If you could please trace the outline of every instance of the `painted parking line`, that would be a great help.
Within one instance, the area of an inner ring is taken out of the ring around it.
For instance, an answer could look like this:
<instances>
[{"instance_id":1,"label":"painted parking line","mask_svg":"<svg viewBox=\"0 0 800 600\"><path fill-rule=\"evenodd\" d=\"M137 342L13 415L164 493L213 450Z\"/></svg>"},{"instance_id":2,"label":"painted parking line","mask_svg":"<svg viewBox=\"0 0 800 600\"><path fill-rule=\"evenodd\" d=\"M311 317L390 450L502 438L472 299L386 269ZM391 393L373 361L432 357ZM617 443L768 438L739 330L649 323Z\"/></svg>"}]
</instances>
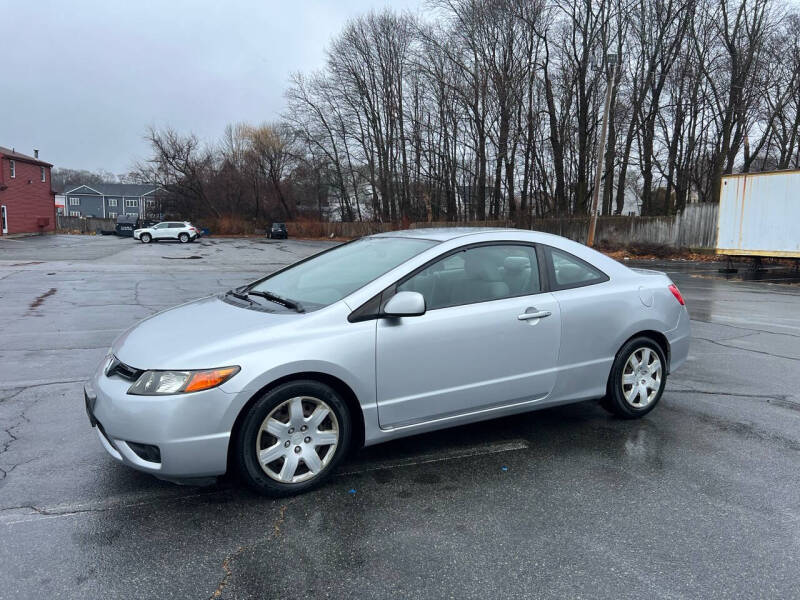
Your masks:
<instances>
[{"instance_id":1,"label":"painted parking line","mask_svg":"<svg viewBox=\"0 0 800 600\"><path fill-rule=\"evenodd\" d=\"M472 446L445 453L435 453L420 455L401 460L366 464L358 468L336 472L333 476L342 476L358 474L386 469L407 467L472 457L477 456L482 456L525 449L529 447L528 441L521 439L514 439L503 442Z\"/></svg>"}]
</instances>

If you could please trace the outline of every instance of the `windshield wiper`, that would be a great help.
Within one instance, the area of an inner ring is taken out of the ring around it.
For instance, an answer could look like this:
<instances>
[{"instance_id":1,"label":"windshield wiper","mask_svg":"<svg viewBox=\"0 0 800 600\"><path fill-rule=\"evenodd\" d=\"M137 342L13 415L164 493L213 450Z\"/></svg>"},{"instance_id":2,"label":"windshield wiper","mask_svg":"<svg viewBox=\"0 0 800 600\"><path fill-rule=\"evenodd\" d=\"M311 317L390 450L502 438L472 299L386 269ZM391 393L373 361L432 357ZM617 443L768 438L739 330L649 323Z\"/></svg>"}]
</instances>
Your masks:
<instances>
[{"instance_id":1,"label":"windshield wiper","mask_svg":"<svg viewBox=\"0 0 800 600\"><path fill-rule=\"evenodd\" d=\"M301 313L305 312L304 307L299 302L285 298L270 292L254 290L250 290L245 294L254 296L261 297Z\"/></svg>"},{"instance_id":2,"label":"windshield wiper","mask_svg":"<svg viewBox=\"0 0 800 600\"><path fill-rule=\"evenodd\" d=\"M247 294L242 292L240 287L236 289L232 289L226 292L226 295L229 295L241 300L243 300L251 304L255 304L247 295Z\"/></svg>"}]
</instances>

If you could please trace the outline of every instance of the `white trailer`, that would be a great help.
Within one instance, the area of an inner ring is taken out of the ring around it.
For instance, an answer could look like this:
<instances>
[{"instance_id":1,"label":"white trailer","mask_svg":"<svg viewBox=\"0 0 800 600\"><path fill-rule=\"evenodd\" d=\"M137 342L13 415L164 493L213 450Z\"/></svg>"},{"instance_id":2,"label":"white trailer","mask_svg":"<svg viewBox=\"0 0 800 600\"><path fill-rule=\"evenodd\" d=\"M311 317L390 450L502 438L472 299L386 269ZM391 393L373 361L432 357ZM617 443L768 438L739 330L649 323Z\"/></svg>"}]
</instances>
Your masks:
<instances>
[{"instance_id":1,"label":"white trailer","mask_svg":"<svg viewBox=\"0 0 800 600\"><path fill-rule=\"evenodd\" d=\"M723 175L721 187L716 252L721 255L747 257L800 258L800 170Z\"/></svg>"}]
</instances>

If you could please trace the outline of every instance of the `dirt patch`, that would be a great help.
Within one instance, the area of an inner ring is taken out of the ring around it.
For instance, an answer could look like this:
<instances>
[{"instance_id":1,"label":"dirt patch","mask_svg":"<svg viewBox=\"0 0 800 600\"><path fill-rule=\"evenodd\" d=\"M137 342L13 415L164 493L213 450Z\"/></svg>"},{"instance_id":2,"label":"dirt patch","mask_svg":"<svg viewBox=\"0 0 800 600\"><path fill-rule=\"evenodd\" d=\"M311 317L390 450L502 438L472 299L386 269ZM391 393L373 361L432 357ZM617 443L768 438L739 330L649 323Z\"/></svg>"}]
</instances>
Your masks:
<instances>
[{"instance_id":1,"label":"dirt patch","mask_svg":"<svg viewBox=\"0 0 800 600\"><path fill-rule=\"evenodd\" d=\"M616 246L602 241L594 248L608 256L617 260L631 259L642 260L682 260L702 262L715 262L721 259L711 251L699 251L686 248L677 248L653 244L634 243L624 246Z\"/></svg>"},{"instance_id":2,"label":"dirt patch","mask_svg":"<svg viewBox=\"0 0 800 600\"><path fill-rule=\"evenodd\" d=\"M46 292L42 294L29 304L29 309L34 310L41 306L46 299L51 296L57 292L57 288L51 288Z\"/></svg>"}]
</instances>

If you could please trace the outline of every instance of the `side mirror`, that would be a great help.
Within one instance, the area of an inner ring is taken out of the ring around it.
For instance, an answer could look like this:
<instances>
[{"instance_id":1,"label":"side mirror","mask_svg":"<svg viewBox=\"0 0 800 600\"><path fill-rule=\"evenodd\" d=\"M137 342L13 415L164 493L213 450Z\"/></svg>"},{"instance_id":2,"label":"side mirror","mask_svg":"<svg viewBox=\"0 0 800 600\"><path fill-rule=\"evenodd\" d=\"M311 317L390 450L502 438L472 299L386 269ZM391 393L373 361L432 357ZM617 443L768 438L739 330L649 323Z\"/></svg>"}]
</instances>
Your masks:
<instances>
[{"instance_id":1,"label":"side mirror","mask_svg":"<svg viewBox=\"0 0 800 600\"><path fill-rule=\"evenodd\" d=\"M423 295L417 292L407 291L402 291L396 293L387 303L384 308L383 315L389 317L406 317L423 315L426 311L426 303Z\"/></svg>"}]
</instances>

